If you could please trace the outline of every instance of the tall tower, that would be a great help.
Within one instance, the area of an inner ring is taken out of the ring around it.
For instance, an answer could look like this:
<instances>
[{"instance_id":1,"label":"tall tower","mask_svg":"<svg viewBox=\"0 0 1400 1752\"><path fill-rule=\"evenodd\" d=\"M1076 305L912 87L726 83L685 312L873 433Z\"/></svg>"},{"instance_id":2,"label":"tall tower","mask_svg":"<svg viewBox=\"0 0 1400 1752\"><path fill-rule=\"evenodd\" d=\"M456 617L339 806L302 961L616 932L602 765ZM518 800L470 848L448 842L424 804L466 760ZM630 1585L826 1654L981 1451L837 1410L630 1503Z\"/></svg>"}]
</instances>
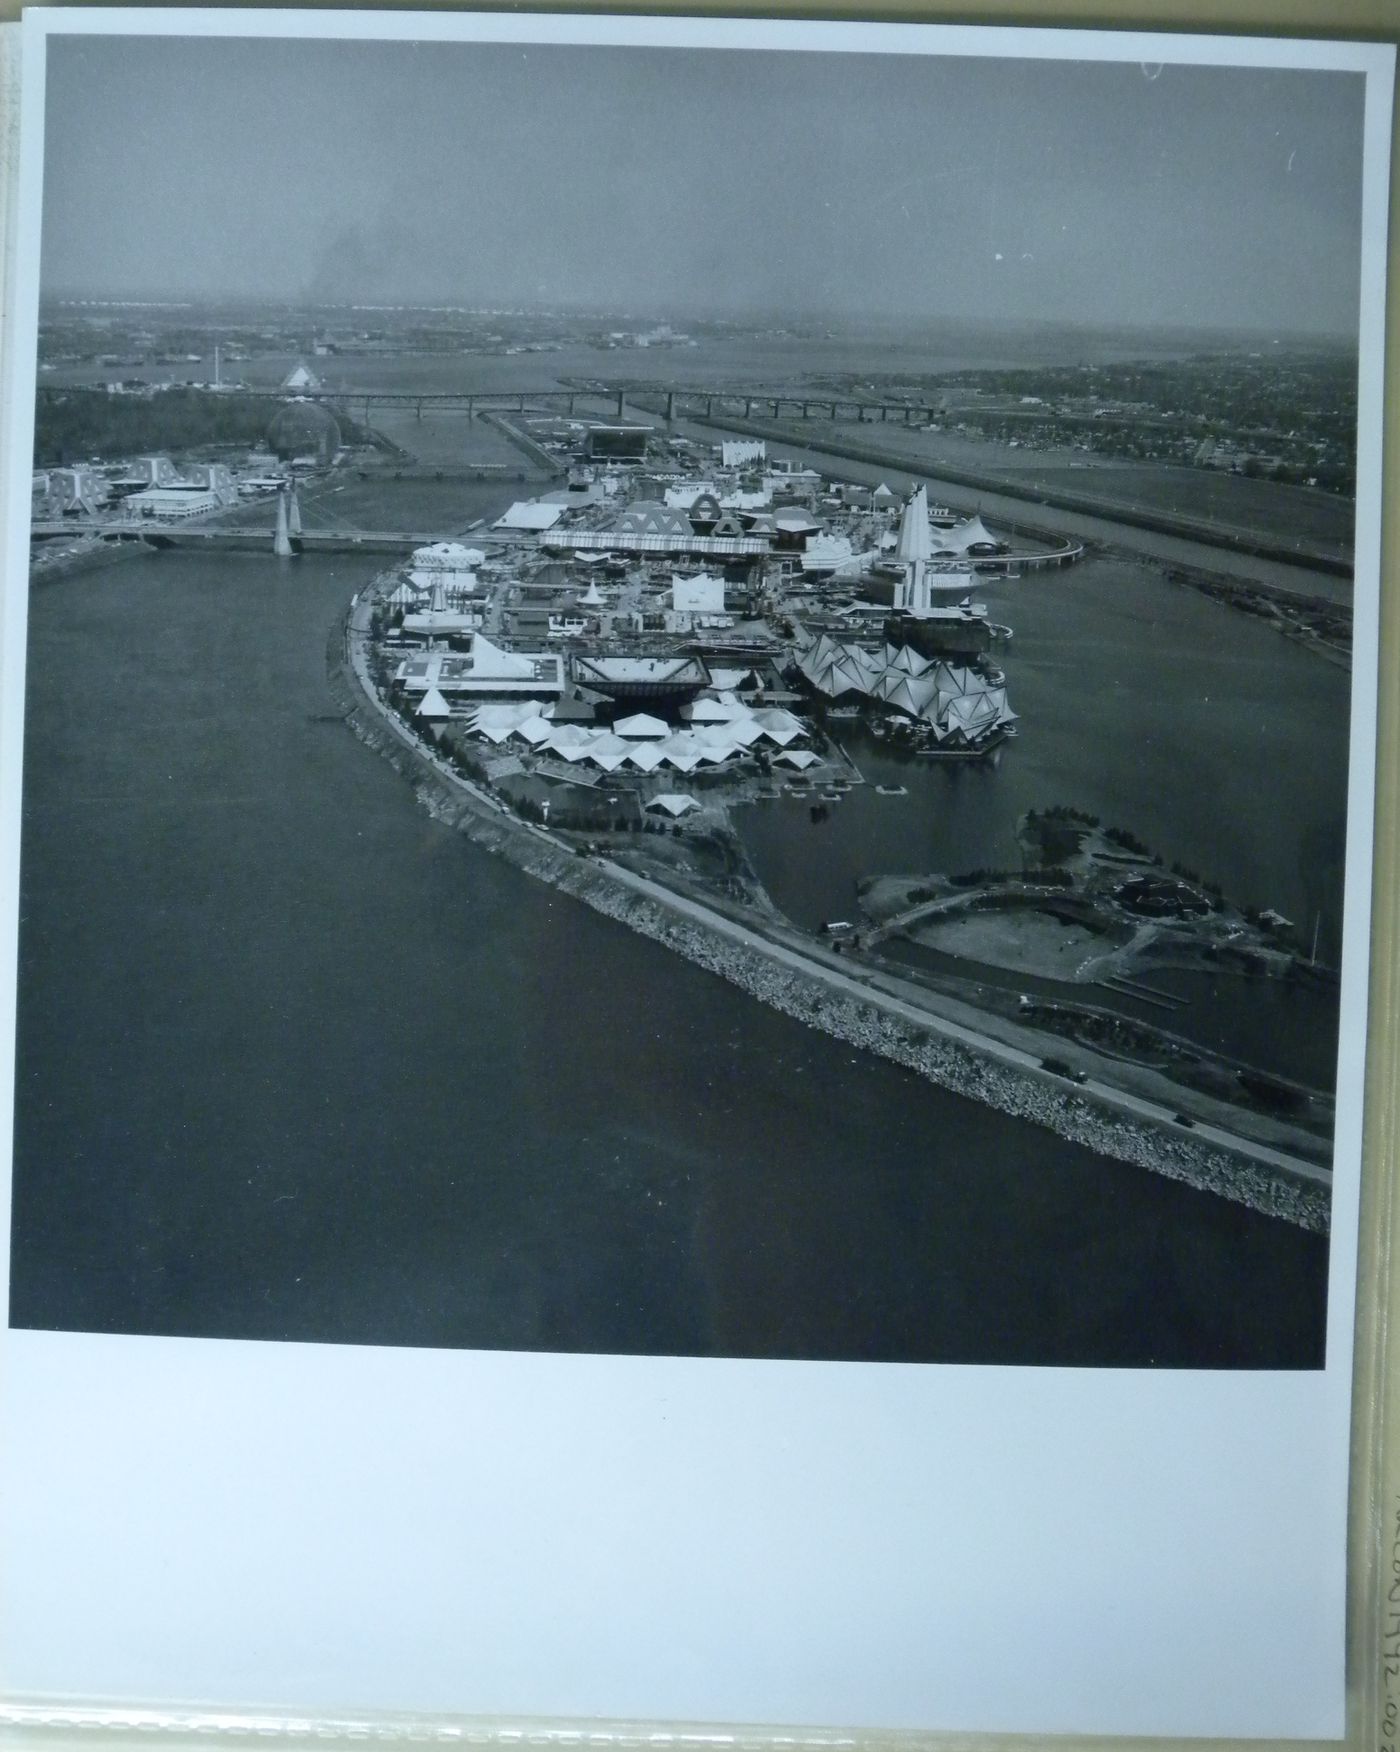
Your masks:
<instances>
[{"instance_id":1,"label":"tall tower","mask_svg":"<svg viewBox=\"0 0 1400 1752\"><path fill-rule=\"evenodd\" d=\"M302 533L302 520L298 493L294 484L290 492L288 522L289 531L290 535L299 537Z\"/></svg>"},{"instance_id":2,"label":"tall tower","mask_svg":"<svg viewBox=\"0 0 1400 1752\"><path fill-rule=\"evenodd\" d=\"M930 596L927 573L933 550L929 519L926 488L921 485L910 498L903 511L894 558L905 567L904 577L896 590L895 609L916 615L927 612L930 606Z\"/></svg>"}]
</instances>

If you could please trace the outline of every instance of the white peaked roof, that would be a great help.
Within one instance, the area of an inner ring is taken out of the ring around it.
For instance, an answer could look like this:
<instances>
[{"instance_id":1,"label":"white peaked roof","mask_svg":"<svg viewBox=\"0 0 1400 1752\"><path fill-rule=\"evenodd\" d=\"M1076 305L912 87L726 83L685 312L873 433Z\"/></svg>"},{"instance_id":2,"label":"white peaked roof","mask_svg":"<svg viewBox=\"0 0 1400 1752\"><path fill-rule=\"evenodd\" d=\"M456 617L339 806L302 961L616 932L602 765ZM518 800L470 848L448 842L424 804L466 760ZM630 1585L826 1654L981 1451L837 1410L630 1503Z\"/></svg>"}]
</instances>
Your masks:
<instances>
[{"instance_id":1,"label":"white peaked roof","mask_svg":"<svg viewBox=\"0 0 1400 1752\"><path fill-rule=\"evenodd\" d=\"M948 527L937 526L932 529L931 536L934 553L946 552L962 555L974 546L997 545L997 539L988 531L979 514Z\"/></svg>"},{"instance_id":2,"label":"white peaked roof","mask_svg":"<svg viewBox=\"0 0 1400 1752\"><path fill-rule=\"evenodd\" d=\"M681 717L694 724L727 722L742 715L746 709L735 703L703 696L681 707Z\"/></svg>"},{"instance_id":3,"label":"white peaked roof","mask_svg":"<svg viewBox=\"0 0 1400 1752\"><path fill-rule=\"evenodd\" d=\"M968 547L985 544L996 545L996 539L987 529L979 514L975 515L959 526L959 532Z\"/></svg>"},{"instance_id":4,"label":"white peaked roof","mask_svg":"<svg viewBox=\"0 0 1400 1752\"><path fill-rule=\"evenodd\" d=\"M930 530L926 487L920 486L911 497L903 510L895 553L897 559L906 564L930 559L934 550Z\"/></svg>"},{"instance_id":5,"label":"white peaked roof","mask_svg":"<svg viewBox=\"0 0 1400 1752\"><path fill-rule=\"evenodd\" d=\"M664 757L661 749L653 743L642 743L628 751L627 759L640 770L651 771L662 762Z\"/></svg>"},{"instance_id":6,"label":"white peaked roof","mask_svg":"<svg viewBox=\"0 0 1400 1752\"><path fill-rule=\"evenodd\" d=\"M896 495L883 480L872 492L872 499L881 499L892 502L896 500Z\"/></svg>"},{"instance_id":7,"label":"white peaked roof","mask_svg":"<svg viewBox=\"0 0 1400 1752\"><path fill-rule=\"evenodd\" d=\"M775 762L785 762L799 769L803 769L819 761L819 756L810 750L786 750L774 757Z\"/></svg>"},{"instance_id":8,"label":"white peaked roof","mask_svg":"<svg viewBox=\"0 0 1400 1752\"><path fill-rule=\"evenodd\" d=\"M675 793L662 793L651 798L646 805L647 810L662 810L674 817L678 817L691 810L699 807L697 800L689 794Z\"/></svg>"},{"instance_id":9,"label":"white peaked roof","mask_svg":"<svg viewBox=\"0 0 1400 1752\"><path fill-rule=\"evenodd\" d=\"M285 377L282 384L282 389L317 389L321 387L319 379L310 370L304 362L300 362Z\"/></svg>"},{"instance_id":10,"label":"white peaked roof","mask_svg":"<svg viewBox=\"0 0 1400 1752\"><path fill-rule=\"evenodd\" d=\"M639 713L618 721L614 726L614 733L622 738L661 738L668 734L669 727L664 721L649 714Z\"/></svg>"},{"instance_id":11,"label":"white peaked roof","mask_svg":"<svg viewBox=\"0 0 1400 1752\"><path fill-rule=\"evenodd\" d=\"M537 745L548 741L555 727L537 715L527 719L517 726L516 733L529 743Z\"/></svg>"},{"instance_id":12,"label":"white peaked roof","mask_svg":"<svg viewBox=\"0 0 1400 1752\"><path fill-rule=\"evenodd\" d=\"M580 606L587 607L598 607L603 605L604 599L598 589L596 580L590 581L588 589L579 600Z\"/></svg>"},{"instance_id":13,"label":"white peaked roof","mask_svg":"<svg viewBox=\"0 0 1400 1752\"><path fill-rule=\"evenodd\" d=\"M417 715L427 719L444 719L450 717L450 707L438 688L430 688L424 695L417 709Z\"/></svg>"},{"instance_id":14,"label":"white peaked roof","mask_svg":"<svg viewBox=\"0 0 1400 1752\"><path fill-rule=\"evenodd\" d=\"M924 657L908 645L897 648L887 642L882 653L885 666L912 675L921 675L934 665L935 660Z\"/></svg>"},{"instance_id":15,"label":"white peaked roof","mask_svg":"<svg viewBox=\"0 0 1400 1752\"><path fill-rule=\"evenodd\" d=\"M529 679L534 676L535 666L530 658L516 653L507 652L490 641L482 633L476 633L471 652L471 665L473 676L488 676L500 679Z\"/></svg>"}]
</instances>

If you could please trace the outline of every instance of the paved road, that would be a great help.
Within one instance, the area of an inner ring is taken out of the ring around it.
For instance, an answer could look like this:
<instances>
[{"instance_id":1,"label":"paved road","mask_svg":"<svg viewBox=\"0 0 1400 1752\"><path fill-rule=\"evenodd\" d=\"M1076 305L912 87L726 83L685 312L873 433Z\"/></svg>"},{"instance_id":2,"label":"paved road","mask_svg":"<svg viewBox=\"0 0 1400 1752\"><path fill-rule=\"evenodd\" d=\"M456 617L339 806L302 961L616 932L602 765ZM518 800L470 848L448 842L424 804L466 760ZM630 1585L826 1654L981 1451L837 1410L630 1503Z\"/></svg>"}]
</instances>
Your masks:
<instances>
[{"instance_id":1,"label":"paved road","mask_svg":"<svg viewBox=\"0 0 1400 1752\"><path fill-rule=\"evenodd\" d=\"M729 937L733 941L806 977L817 978L833 989L933 1031L972 1050L1032 1075L1060 1093L1071 1087L1101 1105L1186 1136L1189 1131L1175 1122L1175 1110L1094 1079L1072 1084L1044 1069L1040 1056L907 1001L882 988L874 974L861 979L829 964L817 955L794 949L608 860L598 860L612 877L644 896ZM1330 1188L1331 1170L1204 1122L1196 1122L1188 1134L1273 1169Z\"/></svg>"}]
</instances>

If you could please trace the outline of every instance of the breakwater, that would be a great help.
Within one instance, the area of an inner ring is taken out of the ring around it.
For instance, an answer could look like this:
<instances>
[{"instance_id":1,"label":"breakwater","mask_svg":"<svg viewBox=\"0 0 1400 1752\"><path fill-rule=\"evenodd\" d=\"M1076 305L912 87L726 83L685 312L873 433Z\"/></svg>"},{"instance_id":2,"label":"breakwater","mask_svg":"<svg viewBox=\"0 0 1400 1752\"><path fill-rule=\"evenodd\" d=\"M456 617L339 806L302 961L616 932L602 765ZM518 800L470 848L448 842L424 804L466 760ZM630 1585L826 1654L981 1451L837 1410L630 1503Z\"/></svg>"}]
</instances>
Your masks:
<instances>
[{"instance_id":1,"label":"breakwater","mask_svg":"<svg viewBox=\"0 0 1400 1752\"><path fill-rule=\"evenodd\" d=\"M1324 1185L1287 1175L1189 1134L1178 1135L1104 1107L1077 1091L1058 1087L1045 1075L975 1050L879 999L857 995L817 960L797 968L734 936L719 913L708 923L689 907L683 915L602 866L513 816L483 792L452 775L373 695L352 654L349 615L332 630L327 653L330 689L352 732L405 776L428 813L509 863L731 983L766 1005L844 1042L875 1053L954 1093L1039 1125L1102 1156L1132 1164L1321 1234L1328 1227L1329 1197Z\"/></svg>"}]
</instances>

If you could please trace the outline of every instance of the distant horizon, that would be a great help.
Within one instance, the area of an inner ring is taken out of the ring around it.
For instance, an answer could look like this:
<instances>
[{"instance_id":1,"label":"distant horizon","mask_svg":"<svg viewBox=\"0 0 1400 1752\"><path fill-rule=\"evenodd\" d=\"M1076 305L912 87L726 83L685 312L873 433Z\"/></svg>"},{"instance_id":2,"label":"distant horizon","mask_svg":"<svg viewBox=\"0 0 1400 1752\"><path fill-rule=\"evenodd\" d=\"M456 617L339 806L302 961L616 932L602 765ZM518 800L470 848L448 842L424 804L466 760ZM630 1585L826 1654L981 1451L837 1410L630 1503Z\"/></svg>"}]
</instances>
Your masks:
<instances>
[{"instance_id":1,"label":"distant horizon","mask_svg":"<svg viewBox=\"0 0 1400 1752\"><path fill-rule=\"evenodd\" d=\"M1317 69L788 51L413 42L74 34L48 41L42 287L78 300L99 285L112 301L245 299L291 306L450 307L512 311L706 313L708 319L883 325L1072 323L1093 328L1354 338L1359 322L1363 78Z\"/></svg>"},{"instance_id":2,"label":"distant horizon","mask_svg":"<svg viewBox=\"0 0 1400 1752\"><path fill-rule=\"evenodd\" d=\"M368 316L510 317L539 321L628 323L642 326L704 324L756 331L773 327L796 330L821 327L837 338L862 338L872 335L927 338L928 331L943 328L962 335L1049 335L1167 340L1211 337L1232 344L1321 345L1356 352L1356 331L1301 328L1278 331L1249 326L1205 322L1156 324L1010 316L972 317L941 313L856 317L844 312L755 310L746 312L667 308L629 310L586 306L468 303L430 297L383 303L346 299L300 299L256 293L203 293L177 298L149 293L64 289L45 290L41 293L40 320L51 319L55 307L116 311L187 312L204 319L272 314L339 317Z\"/></svg>"}]
</instances>

